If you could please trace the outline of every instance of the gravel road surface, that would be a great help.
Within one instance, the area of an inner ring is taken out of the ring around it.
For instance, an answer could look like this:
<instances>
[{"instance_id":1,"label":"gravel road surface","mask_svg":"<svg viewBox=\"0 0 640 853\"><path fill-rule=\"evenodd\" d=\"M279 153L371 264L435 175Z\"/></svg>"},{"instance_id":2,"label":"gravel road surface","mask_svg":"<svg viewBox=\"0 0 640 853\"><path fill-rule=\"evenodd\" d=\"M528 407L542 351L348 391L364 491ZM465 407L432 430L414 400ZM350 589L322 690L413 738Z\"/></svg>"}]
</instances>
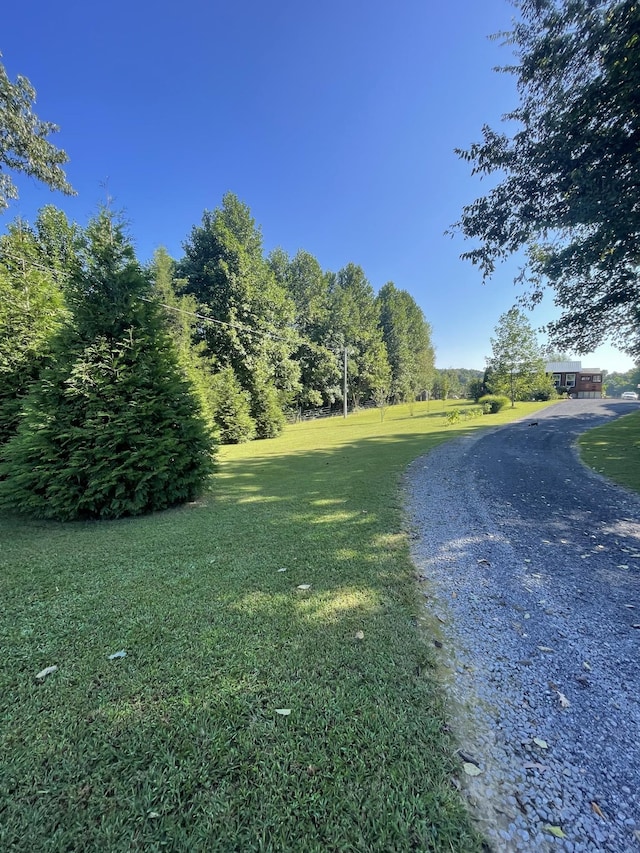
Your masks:
<instances>
[{"instance_id":1,"label":"gravel road surface","mask_svg":"<svg viewBox=\"0 0 640 853\"><path fill-rule=\"evenodd\" d=\"M467 769L477 776L464 775L464 789L480 827L496 851L546 851L640 853L640 500L583 467L573 446L579 433L636 408L639 404L602 400L578 400L559 403L526 420L443 445L411 465L407 477L408 509L415 537L413 553L427 608L442 623L441 653L452 716Z\"/></svg>"}]
</instances>

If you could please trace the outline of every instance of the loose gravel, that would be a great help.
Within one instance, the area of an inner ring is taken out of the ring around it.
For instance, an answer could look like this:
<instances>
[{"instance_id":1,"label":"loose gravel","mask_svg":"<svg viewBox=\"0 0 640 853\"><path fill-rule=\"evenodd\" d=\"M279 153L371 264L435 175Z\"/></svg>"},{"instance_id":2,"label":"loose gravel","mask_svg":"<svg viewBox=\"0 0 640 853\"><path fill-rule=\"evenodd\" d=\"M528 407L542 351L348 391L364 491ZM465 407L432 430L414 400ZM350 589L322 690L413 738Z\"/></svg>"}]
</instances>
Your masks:
<instances>
[{"instance_id":1,"label":"loose gravel","mask_svg":"<svg viewBox=\"0 0 640 853\"><path fill-rule=\"evenodd\" d=\"M408 511L414 533L413 552L427 611L441 623L440 654L462 761L481 770L478 776L461 775L471 811L494 850L639 853L640 842L640 499L587 471L571 447L580 432L630 408L592 400L563 403L543 411L535 422L527 421L443 445L411 465L406 480Z\"/></svg>"}]
</instances>

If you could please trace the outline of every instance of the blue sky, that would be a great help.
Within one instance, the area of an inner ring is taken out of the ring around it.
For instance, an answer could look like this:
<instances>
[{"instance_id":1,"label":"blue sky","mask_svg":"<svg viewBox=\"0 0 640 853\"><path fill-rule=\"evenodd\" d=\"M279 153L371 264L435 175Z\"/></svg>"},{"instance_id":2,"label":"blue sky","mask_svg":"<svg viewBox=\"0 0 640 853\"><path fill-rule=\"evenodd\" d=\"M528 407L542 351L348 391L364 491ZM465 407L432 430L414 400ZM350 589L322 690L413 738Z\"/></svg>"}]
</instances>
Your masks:
<instances>
[{"instance_id":1,"label":"blue sky","mask_svg":"<svg viewBox=\"0 0 640 853\"><path fill-rule=\"evenodd\" d=\"M376 291L389 280L412 294L432 326L437 366L483 368L498 317L513 305L520 290L513 284L515 262L500 269L490 283L482 286L479 271L458 258L465 244L443 233L483 188L452 150L478 140L483 122L494 124L517 102L513 79L491 69L510 60L509 50L487 36L508 29L514 9L506 0L464 0L448 5L426 0L323 0L322 4L295 0L185 0L181 3L112 0L108 5L75 0L35 0L3 9L0 48L9 76L26 75L37 90L36 113L62 127L52 140L68 152L67 176L79 194L70 200L19 176L20 197L1 218L0 229L16 215L32 221L42 204L54 203L83 225L109 194L116 208L124 210L141 261L163 244L176 259L193 225L230 190L248 204L263 233L266 251L280 245L291 254L302 248L316 256L324 269L336 270L351 261L361 265ZM633 362L609 346L581 359L586 366L626 371ZM535 328L556 316L551 298L529 316Z\"/></svg>"}]
</instances>

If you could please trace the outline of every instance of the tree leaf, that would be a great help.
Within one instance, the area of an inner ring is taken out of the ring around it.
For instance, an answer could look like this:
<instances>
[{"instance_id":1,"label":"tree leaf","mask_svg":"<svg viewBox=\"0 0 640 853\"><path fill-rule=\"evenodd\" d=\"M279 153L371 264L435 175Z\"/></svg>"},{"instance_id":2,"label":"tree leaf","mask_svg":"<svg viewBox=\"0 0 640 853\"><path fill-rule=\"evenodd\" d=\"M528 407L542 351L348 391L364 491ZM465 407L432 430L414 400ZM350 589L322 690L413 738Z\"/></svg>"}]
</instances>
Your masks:
<instances>
[{"instance_id":1,"label":"tree leaf","mask_svg":"<svg viewBox=\"0 0 640 853\"><path fill-rule=\"evenodd\" d=\"M280 709L275 709L276 714L283 716L289 716L291 713L291 709L287 708L278 708Z\"/></svg>"},{"instance_id":2,"label":"tree leaf","mask_svg":"<svg viewBox=\"0 0 640 853\"><path fill-rule=\"evenodd\" d=\"M592 811L604 820L606 819L604 814L600 808L597 802L593 801L592 800L591 805Z\"/></svg>"},{"instance_id":3,"label":"tree leaf","mask_svg":"<svg viewBox=\"0 0 640 853\"><path fill-rule=\"evenodd\" d=\"M39 680L43 680L49 675L57 671L59 669L55 664L51 666L47 667L42 670L36 674L35 678Z\"/></svg>"},{"instance_id":4,"label":"tree leaf","mask_svg":"<svg viewBox=\"0 0 640 853\"><path fill-rule=\"evenodd\" d=\"M564 709L569 708L571 704L567 698L562 692L558 690L557 693L559 699L560 707Z\"/></svg>"},{"instance_id":5,"label":"tree leaf","mask_svg":"<svg viewBox=\"0 0 640 853\"><path fill-rule=\"evenodd\" d=\"M558 826L550 825L546 825L542 827L543 831L550 833L556 837L563 839L567 837L563 830Z\"/></svg>"},{"instance_id":6,"label":"tree leaf","mask_svg":"<svg viewBox=\"0 0 640 853\"><path fill-rule=\"evenodd\" d=\"M548 746L547 742L543 739L537 737L533 737L533 742L542 749L548 749Z\"/></svg>"},{"instance_id":7,"label":"tree leaf","mask_svg":"<svg viewBox=\"0 0 640 853\"><path fill-rule=\"evenodd\" d=\"M463 769L466 774L473 777L480 775L482 773L481 769L474 764L467 762L463 762Z\"/></svg>"},{"instance_id":8,"label":"tree leaf","mask_svg":"<svg viewBox=\"0 0 640 853\"><path fill-rule=\"evenodd\" d=\"M297 586L298 591L299 590L303 590L303 591L307 590L311 588L311 584L301 584Z\"/></svg>"},{"instance_id":9,"label":"tree leaf","mask_svg":"<svg viewBox=\"0 0 640 853\"><path fill-rule=\"evenodd\" d=\"M108 659L111 660L122 658L126 657L127 653L124 649L119 651L112 654L108 655Z\"/></svg>"},{"instance_id":10,"label":"tree leaf","mask_svg":"<svg viewBox=\"0 0 640 853\"><path fill-rule=\"evenodd\" d=\"M363 640L364 638L364 633L362 630L358 630L355 635L355 639L359 640Z\"/></svg>"}]
</instances>

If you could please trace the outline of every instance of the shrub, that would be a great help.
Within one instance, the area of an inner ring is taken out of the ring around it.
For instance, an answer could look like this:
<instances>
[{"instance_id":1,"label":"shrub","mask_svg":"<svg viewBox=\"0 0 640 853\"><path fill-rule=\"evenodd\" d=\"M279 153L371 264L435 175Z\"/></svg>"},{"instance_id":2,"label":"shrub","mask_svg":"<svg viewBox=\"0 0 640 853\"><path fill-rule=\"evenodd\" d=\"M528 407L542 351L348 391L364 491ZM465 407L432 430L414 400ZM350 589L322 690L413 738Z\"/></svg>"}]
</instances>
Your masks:
<instances>
[{"instance_id":1,"label":"shrub","mask_svg":"<svg viewBox=\"0 0 640 853\"><path fill-rule=\"evenodd\" d=\"M510 405L510 401L508 397L499 395L494 395L490 394L482 397L477 401L483 408L484 414L492 414L497 413L506 407Z\"/></svg>"},{"instance_id":2,"label":"shrub","mask_svg":"<svg viewBox=\"0 0 640 853\"><path fill-rule=\"evenodd\" d=\"M457 409L452 409L447 413L446 417L446 421L447 425L452 425L459 422L461 417L461 412Z\"/></svg>"}]
</instances>

